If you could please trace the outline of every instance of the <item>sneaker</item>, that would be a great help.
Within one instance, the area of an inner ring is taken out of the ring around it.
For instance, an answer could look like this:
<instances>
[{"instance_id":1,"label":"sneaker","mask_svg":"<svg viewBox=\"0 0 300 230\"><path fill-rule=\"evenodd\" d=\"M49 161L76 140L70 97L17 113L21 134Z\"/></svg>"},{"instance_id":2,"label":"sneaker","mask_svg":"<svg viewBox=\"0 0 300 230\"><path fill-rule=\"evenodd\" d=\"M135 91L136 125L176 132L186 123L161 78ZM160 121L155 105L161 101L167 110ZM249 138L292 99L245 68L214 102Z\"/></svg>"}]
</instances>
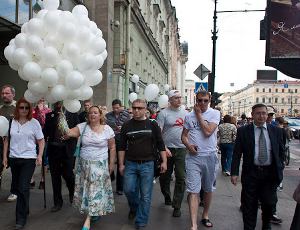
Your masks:
<instances>
[{"instance_id":1,"label":"sneaker","mask_svg":"<svg viewBox=\"0 0 300 230\"><path fill-rule=\"evenodd\" d=\"M180 217L181 216L181 212L180 209L175 208L173 211L173 217Z\"/></svg>"},{"instance_id":2,"label":"sneaker","mask_svg":"<svg viewBox=\"0 0 300 230\"><path fill-rule=\"evenodd\" d=\"M14 194L10 194L7 199L8 202L11 202L16 201L17 197L18 196Z\"/></svg>"},{"instance_id":3,"label":"sneaker","mask_svg":"<svg viewBox=\"0 0 300 230\"><path fill-rule=\"evenodd\" d=\"M165 205L169 206L172 205L172 202L170 198L165 198Z\"/></svg>"},{"instance_id":4,"label":"sneaker","mask_svg":"<svg viewBox=\"0 0 300 230\"><path fill-rule=\"evenodd\" d=\"M225 174L227 176L231 176L231 175L229 171L226 171Z\"/></svg>"},{"instance_id":5,"label":"sneaker","mask_svg":"<svg viewBox=\"0 0 300 230\"><path fill-rule=\"evenodd\" d=\"M271 223L276 224L281 224L282 223L282 219L277 216L278 215L272 215L271 219L270 220Z\"/></svg>"}]
</instances>

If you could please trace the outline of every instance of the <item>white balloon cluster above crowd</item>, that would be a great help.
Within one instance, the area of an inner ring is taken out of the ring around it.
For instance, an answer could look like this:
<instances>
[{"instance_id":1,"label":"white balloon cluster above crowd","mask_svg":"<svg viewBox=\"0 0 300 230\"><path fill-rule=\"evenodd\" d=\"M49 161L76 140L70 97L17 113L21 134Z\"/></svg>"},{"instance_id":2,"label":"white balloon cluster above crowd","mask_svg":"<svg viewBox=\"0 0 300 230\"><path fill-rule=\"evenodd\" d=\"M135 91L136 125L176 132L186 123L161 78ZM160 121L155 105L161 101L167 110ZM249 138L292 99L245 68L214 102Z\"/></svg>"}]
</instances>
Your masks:
<instances>
[{"instance_id":1,"label":"white balloon cluster above crowd","mask_svg":"<svg viewBox=\"0 0 300 230\"><path fill-rule=\"evenodd\" d=\"M21 33L11 40L9 44L4 50L4 54L11 68L17 71L21 79L28 81L28 88L23 96L31 103L37 102L39 99L44 98L50 103L54 103L58 101L63 101L65 107L68 111L73 112L79 111L81 106L79 100L86 100L92 97L94 90L90 87L99 84L102 80L102 74L99 70L107 57L106 43L102 36L102 32L97 26L95 22L89 20L87 9L82 5L78 5L73 8L72 12L57 10L59 5L59 0L44 0L44 9L38 12L37 16L24 24L21 29Z\"/></svg>"}]
</instances>

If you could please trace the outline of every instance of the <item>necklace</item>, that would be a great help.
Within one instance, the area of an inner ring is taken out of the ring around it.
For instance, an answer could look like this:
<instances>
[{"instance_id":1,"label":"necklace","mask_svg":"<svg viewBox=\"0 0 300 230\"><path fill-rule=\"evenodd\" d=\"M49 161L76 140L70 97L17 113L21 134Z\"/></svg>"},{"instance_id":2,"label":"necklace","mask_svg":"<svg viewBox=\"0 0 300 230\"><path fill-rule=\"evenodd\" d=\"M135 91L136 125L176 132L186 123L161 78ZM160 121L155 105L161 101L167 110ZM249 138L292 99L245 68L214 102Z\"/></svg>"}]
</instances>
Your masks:
<instances>
[{"instance_id":1,"label":"necklace","mask_svg":"<svg viewBox=\"0 0 300 230\"><path fill-rule=\"evenodd\" d=\"M26 120L18 120L17 125L18 123L18 131L16 132L20 133L22 125L26 123L28 121Z\"/></svg>"}]
</instances>

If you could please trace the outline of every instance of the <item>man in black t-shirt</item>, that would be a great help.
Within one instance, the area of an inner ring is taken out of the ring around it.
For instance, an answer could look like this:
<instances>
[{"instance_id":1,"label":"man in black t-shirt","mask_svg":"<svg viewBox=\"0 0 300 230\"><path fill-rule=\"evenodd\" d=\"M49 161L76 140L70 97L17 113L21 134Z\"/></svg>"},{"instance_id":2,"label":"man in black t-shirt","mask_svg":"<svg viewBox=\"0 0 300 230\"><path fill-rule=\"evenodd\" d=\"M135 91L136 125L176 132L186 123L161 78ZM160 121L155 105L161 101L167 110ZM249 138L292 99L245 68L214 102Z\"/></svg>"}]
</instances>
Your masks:
<instances>
[{"instance_id":1,"label":"man in black t-shirt","mask_svg":"<svg viewBox=\"0 0 300 230\"><path fill-rule=\"evenodd\" d=\"M165 148L160 129L158 125L155 121L151 121L145 117L146 107L146 101L138 99L133 102L132 106L133 118L125 123L124 124L121 129L120 138L120 148L118 153L119 157L119 171L124 177L124 192L128 200L130 208L128 219L135 219L136 230L146 226L148 221L151 202L154 172L154 161L157 148L160 152L162 160L161 167L161 173L165 172L167 168L167 162Z\"/></svg>"}]
</instances>

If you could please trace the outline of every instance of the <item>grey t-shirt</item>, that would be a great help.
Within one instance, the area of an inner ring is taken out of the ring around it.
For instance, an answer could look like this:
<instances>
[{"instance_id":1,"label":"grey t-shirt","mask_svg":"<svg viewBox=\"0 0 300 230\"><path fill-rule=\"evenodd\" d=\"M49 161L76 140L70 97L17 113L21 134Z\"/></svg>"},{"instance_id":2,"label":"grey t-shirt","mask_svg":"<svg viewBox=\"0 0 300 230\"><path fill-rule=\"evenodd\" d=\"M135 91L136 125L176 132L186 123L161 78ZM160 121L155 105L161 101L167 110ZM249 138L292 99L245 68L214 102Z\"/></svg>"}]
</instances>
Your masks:
<instances>
[{"instance_id":1,"label":"grey t-shirt","mask_svg":"<svg viewBox=\"0 0 300 230\"><path fill-rule=\"evenodd\" d=\"M182 144L181 137L185 116L188 112L185 110L183 106L179 107L181 108L175 109L167 108L161 111L157 117L157 121L162 130L162 134L164 142L167 147L174 148L184 148L186 147Z\"/></svg>"}]
</instances>

